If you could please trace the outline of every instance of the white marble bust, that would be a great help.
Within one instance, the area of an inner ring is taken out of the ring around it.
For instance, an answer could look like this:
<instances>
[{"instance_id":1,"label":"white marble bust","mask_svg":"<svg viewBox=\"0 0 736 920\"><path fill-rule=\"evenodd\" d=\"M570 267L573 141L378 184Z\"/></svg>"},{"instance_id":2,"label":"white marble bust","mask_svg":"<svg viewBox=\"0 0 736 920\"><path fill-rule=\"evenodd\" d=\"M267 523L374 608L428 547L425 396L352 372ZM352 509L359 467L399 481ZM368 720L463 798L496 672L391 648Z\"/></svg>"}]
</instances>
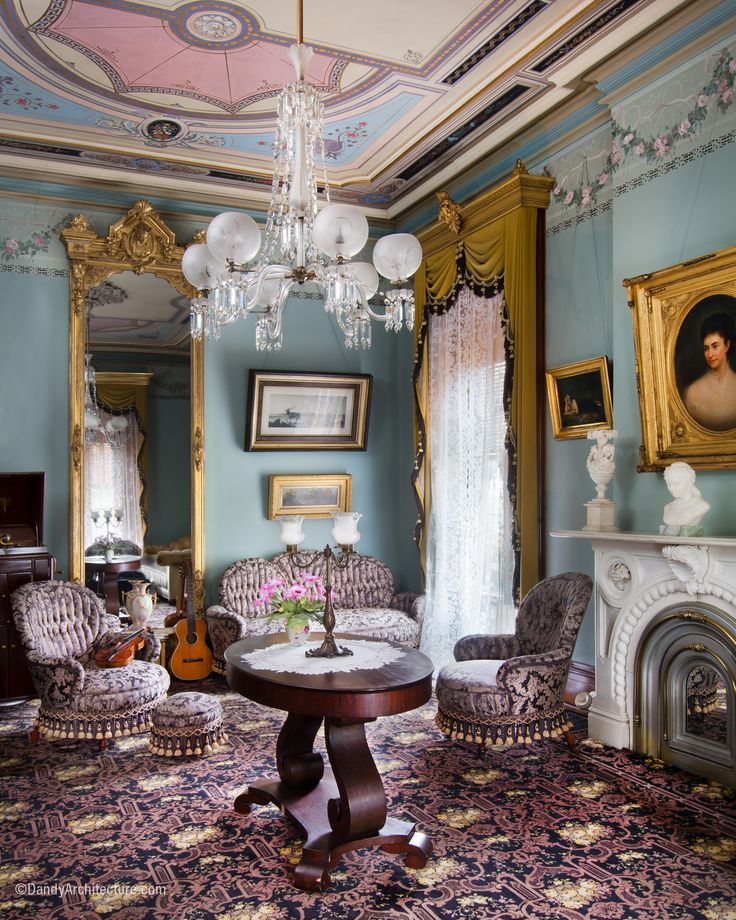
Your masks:
<instances>
[{"instance_id":1,"label":"white marble bust","mask_svg":"<svg viewBox=\"0 0 736 920\"><path fill-rule=\"evenodd\" d=\"M687 534L699 528L702 519L710 508L695 485L696 473L689 464L682 462L674 462L664 472L665 482L674 500L665 505L661 532L671 535Z\"/></svg>"}]
</instances>

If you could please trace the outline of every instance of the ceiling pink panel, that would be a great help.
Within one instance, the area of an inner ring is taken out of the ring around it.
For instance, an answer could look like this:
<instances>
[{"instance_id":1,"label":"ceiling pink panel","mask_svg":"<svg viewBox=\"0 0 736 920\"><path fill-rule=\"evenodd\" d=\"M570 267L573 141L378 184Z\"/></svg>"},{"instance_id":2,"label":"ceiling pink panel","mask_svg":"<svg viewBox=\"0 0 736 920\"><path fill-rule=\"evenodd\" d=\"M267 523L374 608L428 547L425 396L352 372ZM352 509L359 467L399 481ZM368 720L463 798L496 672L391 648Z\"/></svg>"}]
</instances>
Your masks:
<instances>
[{"instance_id":1,"label":"ceiling pink panel","mask_svg":"<svg viewBox=\"0 0 736 920\"><path fill-rule=\"evenodd\" d=\"M66 7L56 21L50 26L50 30L62 32L80 27L113 29L128 27L156 28L161 26L161 20L146 15L142 15L108 6L95 5L73 0Z\"/></svg>"},{"instance_id":2,"label":"ceiling pink panel","mask_svg":"<svg viewBox=\"0 0 736 920\"><path fill-rule=\"evenodd\" d=\"M238 89L241 97L249 95L264 85L280 87L295 80L294 68L289 57L288 48L270 43L257 42L244 49L227 53L231 84ZM321 85L327 83L335 59L315 54L311 59L307 72L307 81Z\"/></svg>"},{"instance_id":3,"label":"ceiling pink panel","mask_svg":"<svg viewBox=\"0 0 736 920\"><path fill-rule=\"evenodd\" d=\"M153 67L177 55L188 46L177 40L160 26L144 28L136 28L92 29L79 27L72 30L65 30L65 34L89 50L93 59L99 56L119 73L124 83L133 83Z\"/></svg>"},{"instance_id":4,"label":"ceiling pink panel","mask_svg":"<svg viewBox=\"0 0 736 920\"><path fill-rule=\"evenodd\" d=\"M167 61L148 66L138 79L131 81L131 86L154 86L168 89L174 92L195 93L200 96L207 96L228 106L233 100L226 57L222 53L210 52L194 48L179 48L178 53Z\"/></svg>"}]
</instances>

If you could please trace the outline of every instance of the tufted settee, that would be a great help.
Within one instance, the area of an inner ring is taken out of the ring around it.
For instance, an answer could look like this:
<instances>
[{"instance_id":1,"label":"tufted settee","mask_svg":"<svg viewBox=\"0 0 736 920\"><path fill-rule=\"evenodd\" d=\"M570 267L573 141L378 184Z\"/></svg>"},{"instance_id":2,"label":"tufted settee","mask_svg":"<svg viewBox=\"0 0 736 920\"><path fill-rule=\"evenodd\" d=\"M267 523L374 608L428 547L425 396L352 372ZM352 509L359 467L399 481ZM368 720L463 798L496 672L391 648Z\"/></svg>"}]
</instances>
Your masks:
<instances>
[{"instance_id":1,"label":"tufted settee","mask_svg":"<svg viewBox=\"0 0 736 920\"><path fill-rule=\"evenodd\" d=\"M142 732L150 728L152 710L166 695L169 685L169 674L160 665L153 663L160 653L160 641L152 635L146 634L142 660L135 660L125 667L101 669L95 664L94 654L121 635L119 620L105 613L104 604L90 589L75 583L47 581L23 585L12 594L11 605L14 618L41 704L33 736L54 739L93 738L102 750L110 738Z\"/></svg>"},{"instance_id":2,"label":"tufted settee","mask_svg":"<svg viewBox=\"0 0 736 920\"><path fill-rule=\"evenodd\" d=\"M351 553L344 568L331 566L332 596L336 619L335 631L386 639L418 648L425 600L423 595L407 592L395 594L392 573L385 564L373 557L357 553ZM213 649L214 663L213 670L224 674L224 651L231 644L245 637L280 631L283 627L280 621L264 619L265 610L257 601L261 585L274 578L283 578L288 582L295 581L306 572L320 576L324 580L325 559L320 555L308 568L304 567L313 553L281 553L271 561L261 558L250 558L236 562L224 572L219 585L219 604L208 608L206 615L208 630Z\"/></svg>"}]
</instances>

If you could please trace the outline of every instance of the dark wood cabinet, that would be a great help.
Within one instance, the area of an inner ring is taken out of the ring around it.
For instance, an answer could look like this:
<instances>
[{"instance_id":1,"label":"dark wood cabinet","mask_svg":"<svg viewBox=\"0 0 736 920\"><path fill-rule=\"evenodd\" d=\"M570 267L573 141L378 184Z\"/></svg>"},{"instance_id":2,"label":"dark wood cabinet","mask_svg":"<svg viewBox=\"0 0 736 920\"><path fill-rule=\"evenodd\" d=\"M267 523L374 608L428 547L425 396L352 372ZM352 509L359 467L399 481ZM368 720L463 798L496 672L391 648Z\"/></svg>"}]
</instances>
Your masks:
<instances>
[{"instance_id":1,"label":"dark wood cabinet","mask_svg":"<svg viewBox=\"0 0 736 920\"><path fill-rule=\"evenodd\" d=\"M54 577L54 558L42 547L34 547L23 551L9 550L0 553L0 702L36 695L23 649L14 622L11 607L11 594L21 585L34 581L48 580Z\"/></svg>"}]
</instances>

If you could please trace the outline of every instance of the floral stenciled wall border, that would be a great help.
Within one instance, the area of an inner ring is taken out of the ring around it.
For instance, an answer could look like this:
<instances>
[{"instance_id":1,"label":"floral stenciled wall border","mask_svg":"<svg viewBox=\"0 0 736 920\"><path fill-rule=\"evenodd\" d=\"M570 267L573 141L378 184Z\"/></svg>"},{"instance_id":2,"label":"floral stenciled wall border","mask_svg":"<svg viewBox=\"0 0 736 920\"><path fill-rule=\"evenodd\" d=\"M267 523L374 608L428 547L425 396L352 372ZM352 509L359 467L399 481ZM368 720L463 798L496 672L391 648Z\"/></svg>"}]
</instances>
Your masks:
<instances>
[{"instance_id":1,"label":"floral stenciled wall border","mask_svg":"<svg viewBox=\"0 0 736 920\"><path fill-rule=\"evenodd\" d=\"M4 238L0 237L0 258L7 263L24 257L33 257L39 254L48 252L50 244L56 239L61 228L67 224L73 215L70 213L65 215L53 225L43 229L34 230L25 235L10 236Z\"/></svg>"},{"instance_id":2,"label":"floral stenciled wall border","mask_svg":"<svg viewBox=\"0 0 736 920\"><path fill-rule=\"evenodd\" d=\"M618 124L614 119L611 126L612 140L602 167L594 169L594 176L585 175L574 183L557 182L552 193L553 201L565 212L574 209L594 208L604 197L610 197L610 180L626 161L635 159L648 164L658 163L675 152L678 145L694 139L714 106L721 115L725 114L734 102L736 78L736 58L731 50L723 48L716 62L709 81L692 97L693 103L687 114L656 133L648 135L635 126ZM541 174L551 176L549 166L545 165Z\"/></svg>"}]
</instances>

